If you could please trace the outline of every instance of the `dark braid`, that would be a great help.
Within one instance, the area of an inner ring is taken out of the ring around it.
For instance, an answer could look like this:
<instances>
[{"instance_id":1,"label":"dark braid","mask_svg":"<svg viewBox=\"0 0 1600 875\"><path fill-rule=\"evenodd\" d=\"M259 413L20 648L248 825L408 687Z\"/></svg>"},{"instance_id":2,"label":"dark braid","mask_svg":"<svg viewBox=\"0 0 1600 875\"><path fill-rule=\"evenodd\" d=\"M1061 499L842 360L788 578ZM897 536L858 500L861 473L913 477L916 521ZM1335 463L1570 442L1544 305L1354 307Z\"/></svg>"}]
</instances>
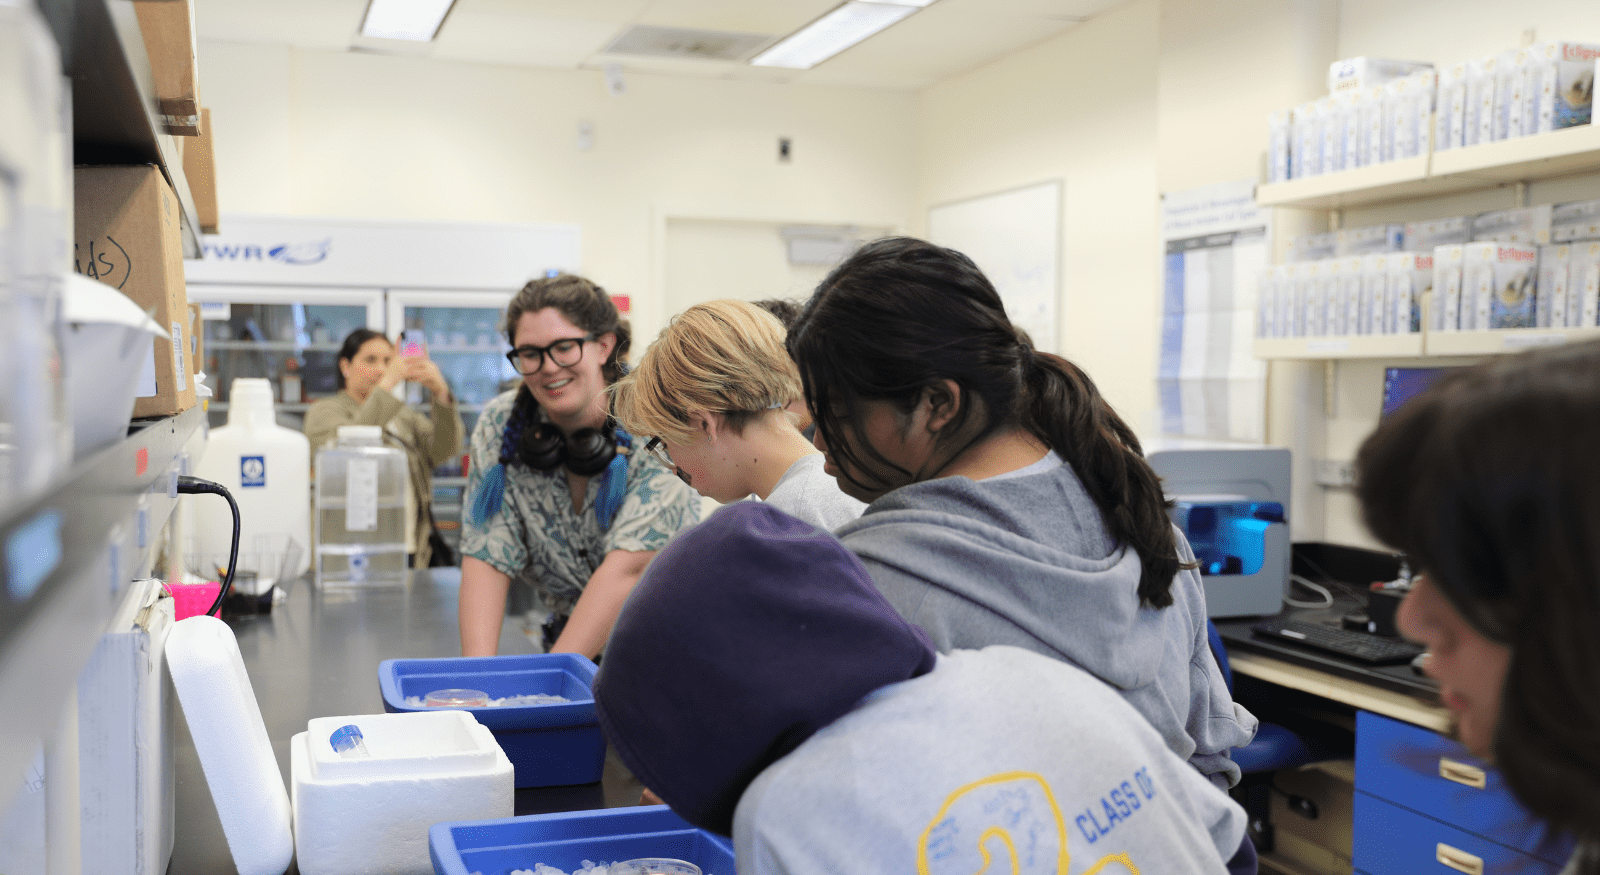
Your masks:
<instances>
[{"instance_id":1,"label":"dark braid","mask_svg":"<svg viewBox=\"0 0 1600 875\"><path fill-rule=\"evenodd\" d=\"M1105 401L1087 374L1066 359L1034 350L1028 379L1029 399L1026 428L1058 452L1071 465L1102 514L1112 536L1136 550L1142 563L1138 593L1142 602L1158 608L1172 604L1171 583L1180 567L1176 538L1167 511L1171 504L1165 497L1158 477L1147 463L1136 435Z\"/></svg>"},{"instance_id":2,"label":"dark braid","mask_svg":"<svg viewBox=\"0 0 1600 875\"><path fill-rule=\"evenodd\" d=\"M538 405L525 385L521 385L518 389L514 404L502 431L502 443L499 455L500 464L509 464L515 460L517 448L523 433L527 428L537 422Z\"/></svg>"}]
</instances>

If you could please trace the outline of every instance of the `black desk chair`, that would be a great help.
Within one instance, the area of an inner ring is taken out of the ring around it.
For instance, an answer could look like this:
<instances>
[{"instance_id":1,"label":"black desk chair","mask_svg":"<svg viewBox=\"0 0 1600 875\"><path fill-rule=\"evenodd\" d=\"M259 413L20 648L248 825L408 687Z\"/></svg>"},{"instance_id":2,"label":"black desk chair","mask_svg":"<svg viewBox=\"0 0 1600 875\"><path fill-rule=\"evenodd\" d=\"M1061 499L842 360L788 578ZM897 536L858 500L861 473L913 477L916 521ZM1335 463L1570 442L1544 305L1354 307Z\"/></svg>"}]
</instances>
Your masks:
<instances>
[{"instance_id":1,"label":"black desk chair","mask_svg":"<svg viewBox=\"0 0 1600 875\"><path fill-rule=\"evenodd\" d=\"M1354 735L1347 730L1311 719L1296 719L1293 714L1273 715L1274 721L1261 719L1255 736L1246 746L1232 749L1231 756L1242 772L1239 788L1244 796L1250 835L1259 853L1271 852L1275 844L1270 802L1273 772L1324 761L1352 758L1354 750ZM1208 640L1230 694L1235 690L1227 652L1215 624L1208 620ZM1261 712L1249 702L1240 702L1260 719ZM1316 816L1313 805L1309 816Z\"/></svg>"}]
</instances>

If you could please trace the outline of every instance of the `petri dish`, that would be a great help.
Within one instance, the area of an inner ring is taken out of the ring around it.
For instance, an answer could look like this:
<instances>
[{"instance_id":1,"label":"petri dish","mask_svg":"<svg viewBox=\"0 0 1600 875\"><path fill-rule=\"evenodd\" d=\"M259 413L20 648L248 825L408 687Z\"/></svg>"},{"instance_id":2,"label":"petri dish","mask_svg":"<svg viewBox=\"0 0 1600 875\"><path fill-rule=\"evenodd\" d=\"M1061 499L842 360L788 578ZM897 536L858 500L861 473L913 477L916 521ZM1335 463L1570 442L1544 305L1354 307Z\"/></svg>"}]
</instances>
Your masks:
<instances>
[{"instance_id":1,"label":"petri dish","mask_svg":"<svg viewBox=\"0 0 1600 875\"><path fill-rule=\"evenodd\" d=\"M613 864L608 870L608 875L702 875L702 870L696 864L682 860L667 858L639 858Z\"/></svg>"},{"instance_id":2,"label":"petri dish","mask_svg":"<svg viewBox=\"0 0 1600 875\"><path fill-rule=\"evenodd\" d=\"M427 694L424 700L425 707L436 708L459 708L488 706L488 695L482 691L467 689L445 689L431 692Z\"/></svg>"}]
</instances>

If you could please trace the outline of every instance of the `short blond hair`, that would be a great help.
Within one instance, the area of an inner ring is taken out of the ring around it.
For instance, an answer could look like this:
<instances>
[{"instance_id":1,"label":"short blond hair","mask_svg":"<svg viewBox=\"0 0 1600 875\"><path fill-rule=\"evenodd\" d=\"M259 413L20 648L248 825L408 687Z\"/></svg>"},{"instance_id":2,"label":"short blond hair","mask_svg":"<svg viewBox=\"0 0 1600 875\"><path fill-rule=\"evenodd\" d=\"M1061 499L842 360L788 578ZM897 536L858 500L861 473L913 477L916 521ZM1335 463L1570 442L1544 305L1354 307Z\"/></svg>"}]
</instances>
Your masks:
<instances>
[{"instance_id":1,"label":"short blond hair","mask_svg":"<svg viewBox=\"0 0 1600 875\"><path fill-rule=\"evenodd\" d=\"M703 410L722 414L735 433L741 433L749 422L772 407L782 407L802 396L798 369L786 351L784 326L775 316L748 302L728 299L697 304L674 316L639 360L638 366L611 387L614 416L630 433L657 436L674 443L686 442L694 434L687 417L688 411Z\"/></svg>"}]
</instances>

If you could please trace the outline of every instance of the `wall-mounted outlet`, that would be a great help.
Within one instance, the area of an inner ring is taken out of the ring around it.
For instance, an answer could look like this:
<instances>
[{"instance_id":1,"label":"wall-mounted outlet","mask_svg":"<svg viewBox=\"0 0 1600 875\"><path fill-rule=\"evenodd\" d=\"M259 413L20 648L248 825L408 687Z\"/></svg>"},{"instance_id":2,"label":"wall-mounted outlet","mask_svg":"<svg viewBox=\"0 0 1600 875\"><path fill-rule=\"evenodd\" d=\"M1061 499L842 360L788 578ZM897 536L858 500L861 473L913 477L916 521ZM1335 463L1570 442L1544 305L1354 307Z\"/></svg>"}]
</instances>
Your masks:
<instances>
[{"instance_id":1,"label":"wall-mounted outlet","mask_svg":"<svg viewBox=\"0 0 1600 875\"><path fill-rule=\"evenodd\" d=\"M1353 462L1345 460L1335 460L1319 459L1314 461L1314 480L1319 485L1331 487L1353 487L1355 483L1355 470Z\"/></svg>"}]
</instances>

